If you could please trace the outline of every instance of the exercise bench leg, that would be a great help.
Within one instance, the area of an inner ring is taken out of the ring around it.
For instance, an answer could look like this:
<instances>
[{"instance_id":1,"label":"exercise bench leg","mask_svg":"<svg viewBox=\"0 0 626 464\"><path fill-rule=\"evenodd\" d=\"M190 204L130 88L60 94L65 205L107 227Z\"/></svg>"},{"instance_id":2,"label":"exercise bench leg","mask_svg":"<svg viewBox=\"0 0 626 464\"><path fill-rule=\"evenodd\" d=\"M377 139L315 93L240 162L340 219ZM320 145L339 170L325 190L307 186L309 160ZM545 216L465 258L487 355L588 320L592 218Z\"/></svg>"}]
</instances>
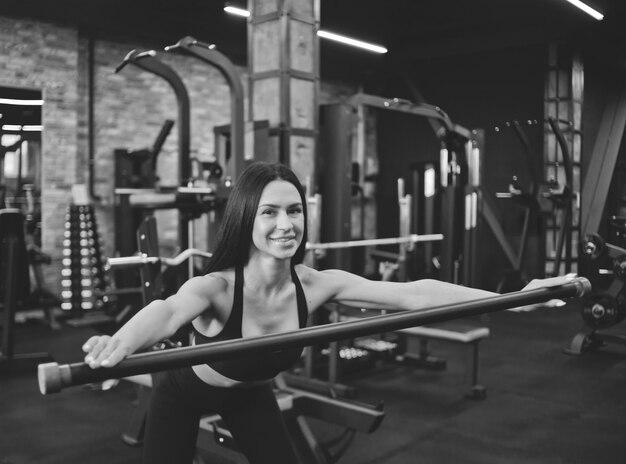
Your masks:
<instances>
[{"instance_id":1,"label":"exercise bench leg","mask_svg":"<svg viewBox=\"0 0 626 464\"><path fill-rule=\"evenodd\" d=\"M467 398L479 400L484 400L486 397L486 388L478 383L479 357L479 341L474 341L470 350L468 350L468 366L471 366L471 384L470 389L466 395Z\"/></svg>"}]
</instances>

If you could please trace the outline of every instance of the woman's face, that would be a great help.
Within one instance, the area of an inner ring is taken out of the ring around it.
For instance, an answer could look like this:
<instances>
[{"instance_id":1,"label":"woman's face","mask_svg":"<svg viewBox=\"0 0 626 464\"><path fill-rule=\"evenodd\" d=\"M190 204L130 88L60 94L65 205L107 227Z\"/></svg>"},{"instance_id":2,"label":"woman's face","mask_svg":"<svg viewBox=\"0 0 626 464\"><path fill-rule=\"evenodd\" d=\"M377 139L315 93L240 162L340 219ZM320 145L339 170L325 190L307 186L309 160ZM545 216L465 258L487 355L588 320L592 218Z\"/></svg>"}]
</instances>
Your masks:
<instances>
[{"instance_id":1,"label":"woman's face","mask_svg":"<svg viewBox=\"0 0 626 464\"><path fill-rule=\"evenodd\" d=\"M251 255L258 252L280 259L289 259L294 255L302 240L305 224L302 201L298 191L294 185L289 182L281 180L275 180L266 185L262 193L256 213L252 235L252 245Z\"/></svg>"}]
</instances>

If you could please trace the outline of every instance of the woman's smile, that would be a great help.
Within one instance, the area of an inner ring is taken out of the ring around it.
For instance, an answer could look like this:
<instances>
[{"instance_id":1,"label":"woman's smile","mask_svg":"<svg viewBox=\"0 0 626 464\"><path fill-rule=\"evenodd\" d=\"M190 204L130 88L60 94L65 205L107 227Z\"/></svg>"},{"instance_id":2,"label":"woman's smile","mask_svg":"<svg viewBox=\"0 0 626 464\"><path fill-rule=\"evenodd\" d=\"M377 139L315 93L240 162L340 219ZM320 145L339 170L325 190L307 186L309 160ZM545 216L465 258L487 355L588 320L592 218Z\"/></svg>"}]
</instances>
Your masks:
<instances>
[{"instance_id":1,"label":"woman's smile","mask_svg":"<svg viewBox=\"0 0 626 464\"><path fill-rule=\"evenodd\" d=\"M290 242L296 243L295 242L295 235L289 235L291 236L279 237L270 237L270 240L280 244L291 244Z\"/></svg>"}]
</instances>

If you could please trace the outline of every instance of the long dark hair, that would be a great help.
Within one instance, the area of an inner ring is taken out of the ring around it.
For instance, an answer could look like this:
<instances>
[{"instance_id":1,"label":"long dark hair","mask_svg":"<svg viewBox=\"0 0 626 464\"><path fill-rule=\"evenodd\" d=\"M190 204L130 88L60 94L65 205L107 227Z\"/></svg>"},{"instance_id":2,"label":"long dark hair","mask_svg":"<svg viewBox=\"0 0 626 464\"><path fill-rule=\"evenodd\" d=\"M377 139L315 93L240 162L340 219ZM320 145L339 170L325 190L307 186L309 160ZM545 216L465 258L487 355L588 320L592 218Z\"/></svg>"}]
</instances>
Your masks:
<instances>
[{"instance_id":1,"label":"long dark hair","mask_svg":"<svg viewBox=\"0 0 626 464\"><path fill-rule=\"evenodd\" d=\"M284 180L295 186L301 198L304 218L304 229L301 243L292 259L292 265L302 263L306 251L307 233L307 222L308 218L304 188L294 172L288 167L282 164L256 161L247 166L237 179L229 196L219 230L213 255L204 272L205 274L233 267L244 265L248 262L254 222L261 195L266 185L275 180Z\"/></svg>"}]
</instances>

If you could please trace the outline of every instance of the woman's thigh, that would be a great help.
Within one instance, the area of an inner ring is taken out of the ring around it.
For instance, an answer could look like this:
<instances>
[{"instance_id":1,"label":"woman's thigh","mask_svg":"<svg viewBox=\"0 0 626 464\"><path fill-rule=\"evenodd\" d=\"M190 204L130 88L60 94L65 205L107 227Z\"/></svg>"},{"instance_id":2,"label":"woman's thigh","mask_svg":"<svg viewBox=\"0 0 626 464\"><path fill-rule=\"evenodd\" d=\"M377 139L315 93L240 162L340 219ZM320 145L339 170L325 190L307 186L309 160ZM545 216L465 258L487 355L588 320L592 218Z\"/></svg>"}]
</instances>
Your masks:
<instances>
[{"instance_id":1,"label":"woman's thigh","mask_svg":"<svg viewBox=\"0 0 626 464\"><path fill-rule=\"evenodd\" d=\"M267 385L262 387L246 388L237 393L240 397L237 402L237 407L223 412L222 417L238 446L252 464L296 464L298 459L271 386Z\"/></svg>"}]
</instances>

